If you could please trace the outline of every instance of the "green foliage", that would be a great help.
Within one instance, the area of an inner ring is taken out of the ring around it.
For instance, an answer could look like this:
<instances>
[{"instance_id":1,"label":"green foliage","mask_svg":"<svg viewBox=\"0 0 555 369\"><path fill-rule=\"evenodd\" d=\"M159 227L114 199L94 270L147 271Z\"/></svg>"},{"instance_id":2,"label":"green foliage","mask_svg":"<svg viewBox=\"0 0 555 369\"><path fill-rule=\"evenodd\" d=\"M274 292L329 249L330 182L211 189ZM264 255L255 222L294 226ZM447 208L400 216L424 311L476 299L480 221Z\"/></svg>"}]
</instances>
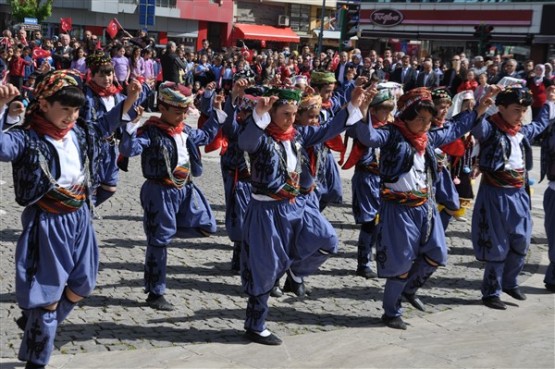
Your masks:
<instances>
[{"instance_id":1,"label":"green foliage","mask_svg":"<svg viewBox=\"0 0 555 369\"><path fill-rule=\"evenodd\" d=\"M24 17L37 18L39 23L52 14L52 8L53 0L9 0L9 4L12 10L12 15L15 21L19 22L23 22Z\"/></svg>"}]
</instances>

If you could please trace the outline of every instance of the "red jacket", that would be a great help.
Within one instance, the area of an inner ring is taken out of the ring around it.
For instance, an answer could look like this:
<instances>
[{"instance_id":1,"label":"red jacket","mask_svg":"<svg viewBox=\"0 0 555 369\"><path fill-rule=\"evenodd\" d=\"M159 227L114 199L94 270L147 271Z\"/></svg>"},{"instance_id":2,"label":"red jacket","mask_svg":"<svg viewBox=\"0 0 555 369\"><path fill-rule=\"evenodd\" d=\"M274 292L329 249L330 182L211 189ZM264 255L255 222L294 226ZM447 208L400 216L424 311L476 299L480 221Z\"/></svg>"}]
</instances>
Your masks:
<instances>
[{"instance_id":1,"label":"red jacket","mask_svg":"<svg viewBox=\"0 0 555 369\"><path fill-rule=\"evenodd\" d=\"M23 59L24 58L13 56L9 63L8 68L11 76L24 77L24 71L25 65L31 64Z\"/></svg>"}]
</instances>

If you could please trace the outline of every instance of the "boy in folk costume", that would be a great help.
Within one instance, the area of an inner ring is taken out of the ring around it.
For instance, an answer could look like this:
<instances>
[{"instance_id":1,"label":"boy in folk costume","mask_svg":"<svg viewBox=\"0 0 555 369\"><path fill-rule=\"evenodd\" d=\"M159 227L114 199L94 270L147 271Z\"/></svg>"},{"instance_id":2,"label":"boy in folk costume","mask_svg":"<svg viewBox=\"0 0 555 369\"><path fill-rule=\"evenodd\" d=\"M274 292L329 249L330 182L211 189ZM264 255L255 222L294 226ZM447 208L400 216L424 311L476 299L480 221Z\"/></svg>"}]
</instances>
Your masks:
<instances>
[{"instance_id":1,"label":"boy in folk costume","mask_svg":"<svg viewBox=\"0 0 555 369\"><path fill-rule=\"evenodd\" d=\"M380 180L378 166L378 150L364 146L356 136L356 129L351 128L345 133L349 137L353 137L354 141L350 155L342 168L347 170L355 165L355 170L351 181L353 198L352 203L352 209L356 224L361 224L357 246L357 262L356 275L369 279L377 276L371 267L372 255L372 246L374 242L374 234L380 203ZM388 89L381 89L370 103L371 124L375 128L379 128L387 124L395 105L394 97Z\"/></svg>"},{"instance_id":2,"label":"boy in folk costume","mask_svg":"<svg viewBox=\"0 0 555 369\"><path fill-rule=\"evenodd\" d=\"M534 122L522 126L522 121L532 101L532 96L527 88L513 86L505 89L496 98L498 113L491 116L480 126L473 129L472 133L480 145L479 166L482 177L474 208L472 222L472 240L476 259L486 262L481 290L483 304L492 309L506 310L506 304L500 299L501 291L518 300L525 300L526 296L519 288L517 278L523 268L531 237L532 225L530 210L530 197L527 191L527 173L532 163L530 142L550 125L555 117L555 87L550 87L550 100L540 111Z\"/></svg>"},{"instance_id":3,"label":"boy in folk costume","mask_svg":"<svg viewBox=\"0 0 555 369\"><path fill-rule=\"evenodd\" d=\"M79 110L85 103L79 73L66 70L60 70L46 75L34 90L36 98L28 108L23 126L14 128L5 133L0 130L0 160L13 162L13 169L16 201L25 208L22 214L22 233L18 241L16 251L16 296L18 304L23 310L23 315L15 322L24 332L18 358L26 363L26 368L45 368L53 351L57 327L69 314L77 302L88 296L95 287L99 260L98 247L91 218L92 208L91 197L99 184L95 175L101 163L98 148L102 138L111 134L120 126L121 120L94 125L79 119ZM13 85L0 86L0 104L4 115L4 104L20 93ZM129 110L139 97L140 85L132 82L129 87L129 95L124 106Z\"/></svg>"},{"instance_id":4,"label":"boy in folk costume","mask_svg":"<svg viewBox=\"0 0 555 369\"><path fill-rule=\"evenodd\" d=\"M549 182L544 194L543 204L545 215L544 224L548 242L548 254L550 263L546 271L544 279L545 287L548 291L555 292L555 227L553 226L555 223L555 128L553 123L546 132L543 138L541 149L541 176L540 181L547 177ZM552 89L551 94L555 93Z\"/></svg>"},{"instance_id":5,"label":"boy in folk costume","mask_svg":"<svg viewBox=\"0 0 555 369\"><path fill-rule=\"evenodd\" d=\"M438 176L435 185L435 199L440 213L443 229L446 230L450 220L453 215L457 215L460 208L459 196L452 178L450 170L450 156L462 156L464 153L464 145L462 139L458 139L448 144L434 149L438 166ZM437 113L432 122L432 129L440 129L449 124L457 124L453 121L446 121L447 114L452 103L450 95L446 88L437 88L431 91L433 102L435 106Z\"/></svg>"},{"instance_id":6,"label":"boy in folk costume","mask_svg":"<svg viewBox=\"0 0 555 369\"><path fill-rule=\"evenodd\" d=\"M266 318L268 314L268 300L275 281L287 272L286 286L297 295L305 294L303 278L316 271L327 258L337 250L337 238L333 229L312 206L306 205L310 198L301 194L301 188L307 189L313 187L313 179L309 172L301 169L303 165L303 146L310 146L336 136L350 124L358 122L362 116L358 107L363 103L364 91L360 88L353 93L353 99L348 108L340 111L332 122L323 127L303 127L303 131L297 131L293 126L300 97L299 90L273 89L267 92L267 96L260 98L251 118L239 136L239 147L249 153L251 162L251 175L252 197L246 212L241 259L241 273L243 288L249 296L245 324L246 338L254 342L267 345L280 345L282 340L266 328Z\"/></svg>"},{"instance_id":7,"label":"boy in folk costume","mask_svg":"<svg viewBox=\"0 0 555 369\"><path fill-rule=\"evenodd\" d=\"M140 197L144 213L143 223L147 241L144 270L144 283L145 293L149 293L147 303L151 308L159 310L173 310L173 305L165 299L167 254L167 247L179 228L194 228L203 234L216 232L216 222L209 204L200 190L192 181L192 177L200 175L201 169L198 147L208 144L215 136L219 128L219 123L224 121L226 117L220 106L224 96L216 95L214 110L202 129L194 129L184 124L188 110L193 102L190 90L184 86L165 81L160 87L158 97L160 117L152 117L136 131L134 126L129 125L122 138L120 149L124 156L132 156L141 155L142 171L146 180L141 189Z\"/></svg>"},{"instance_id":8,"label":"boy in folk costume","mask_svg":"<svg viewBox=\"0 0 555 369\"><path fill-rule=\"evenodd\" d=\"M224 110L228 117L221 128L225 142L221 150L221 167L224 186L226 209L225 223L228 236L234 243L233 254L231 264L231 270L240 272L240 261L241 245L243 237L244 217L251 196L250 173L250 165L247 154L237 146L239 133L252 113L258 99L264 92L264 88L249 87L249 82L245 77L235 81L232 88L230 98L226 101Z\"/></svg>"},{"instance_id":9,"label":"boy in folk costume","mask_svg":"<svg viewBox=\"0 0 555 369\"><path fill-rule=\"evenodd\" d=\"M463 145L459 144L458 154L452 154L450 158L450 164L451 176L458 194L460 204L460 208L456 211L450 214L458 221L466 221L465 217L467 209L469 209L474 198L473 181L480 172L472 170L477 153L478 148L475 144L475 140L471 133L468 133L459 140ZM453 99L453 105L458 105L448 114L457 114L464 111L473 109L476 104L476 100L472 91L466 91L456 95Z\"/></svg>"},{"instance_id":10,"label":"boy in folk costume","mask_svg":"<svg viewBox=\"0 0 555 369\"><path fill-rule=\"evenodd\" d=\"M481 104L476 111L463 113L457 124L453 124L437 130L430 130L432 120L437 112L432 101L431 92L425 88L416 88L406 93L399 99L397 116L394 122L376 130L369 125L358 124L357 138L367 147L381 147L379 169L381 180L381 195L380 220L376 232L377 265L379 278L387 278L384 292L382 321L389 327L397 329L406 329L406 325L402 319L401 296L418 309L424 305L416 296L416 292L440 265L445 265L447 258L445 236L433 194L434 184L437 178L437 164L433 149L453 141L468 131L478 122L478 118L485 112L487 103ZM485 101L490 103L489 94Z\"/></svg>"},{"instance_id":11,"label":"boy in folk costume","mask_svg":"<svg viewBox=\"0 0 555 369\"><path fill-rule=\"evenodd\" d=\"M87 57L86 62L90 72L90 78L86 83L84 88L86 103L81 112L81 117L86 121L90 121L95 124L103 124L114 121L132 121L129 112L122 109L126 98L122 92L123 88L114 79L114 68L109 55L100 51ZM113 196L116 190L119 174L118 162L126 170L127 163L122 165L128 158L118 158L118 153L117 141L121 135L121 129L103 140L101 152L103 163L98 174L100 178L100 185L95 193L94 205L98 206ZM142 94L136 105L141 104L147 97L150 91L149 86L144 82Z\"/></svg>"},{"instance_id":12,"label":"boy in folk costume","mask_svg":"<svg viewBox=\"0 0 555 369\"><path fill-rule=\"evenodd\" d=\"M342 184L339 172L339 168L331 151L344 152L344 146L340 135L338 135L325 142L314 147L314 153L316 157L318 170L317 174L318 180L318 184L316 190L320 203L320 209L323 210L329 203L342 203ZM336 81L334 74L331 72L325 72L313 71L311 74L311 87L322 97L322 106L320 117L319 124L326 125L350 98L350 93L354 87L354 83L350 85L344 93L341 89L334 93L334 89Z\"/></svg>"}]
</instances>

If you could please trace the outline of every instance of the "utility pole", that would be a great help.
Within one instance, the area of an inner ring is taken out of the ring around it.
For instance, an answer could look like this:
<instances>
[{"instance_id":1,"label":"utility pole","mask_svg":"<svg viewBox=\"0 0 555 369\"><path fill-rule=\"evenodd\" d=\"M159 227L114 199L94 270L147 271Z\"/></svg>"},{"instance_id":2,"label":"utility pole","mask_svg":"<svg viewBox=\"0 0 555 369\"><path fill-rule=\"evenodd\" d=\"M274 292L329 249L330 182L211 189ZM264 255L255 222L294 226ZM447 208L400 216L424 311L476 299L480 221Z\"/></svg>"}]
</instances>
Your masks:
<instances>
[{"instance_id":1,"label":"utility pole","mask_svg":"<svg viewBox=\"0 0 555 369\"><path fill-rule=\"evenodd\" d=\"M325 11L325 6L326 0L323 0L323 2L321 12L321 20L319 36L318 41L318 52L317 57L319 58L321 54L322 50L323 36L324 27Z\"/></svg>"}]
</instances>

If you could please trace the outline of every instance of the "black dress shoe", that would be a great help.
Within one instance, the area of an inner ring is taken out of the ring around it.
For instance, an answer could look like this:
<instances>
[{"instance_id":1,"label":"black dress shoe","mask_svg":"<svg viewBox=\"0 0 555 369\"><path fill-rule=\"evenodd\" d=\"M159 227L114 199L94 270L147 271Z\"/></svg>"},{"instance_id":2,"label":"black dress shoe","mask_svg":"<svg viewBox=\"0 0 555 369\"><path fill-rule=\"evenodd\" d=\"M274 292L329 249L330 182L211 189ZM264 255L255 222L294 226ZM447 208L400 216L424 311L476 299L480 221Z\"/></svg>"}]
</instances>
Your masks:
<instances>
[{"instance_id":1,"label":"black dress shoe","mask_svg":"<svg viewBox=\"0 0 555 369\"><path fill-rule=\"evenodd\" d=\"M268 336L264 337L257 333L257 332L250 330L247 329L245 333L245 337L249 340L253 342L265 345L281 345L282 341L279 337L272 333Z\"/></svg>"},{"instance_id":2,"label":"black dress shoe","mask_svg":"<svg viewBox=\"0 0 555 369\"><path fill-rule=\"evenodd\" d=\"M288 275L284 284L283 291L284 292L292 292L299 297L304 297L307 293L306 289L305 288L304 282L300 282L300 283L296 282L289 276Z\"/></svg>"},{"instance_id":3,"label":"black dress shoe","mask_svg":"<svg viewBox=\"0 0 555 369\"><path fill-rule=\"evenodd\" d=\"M400 316L396 317L389 317L384 314L381 318L382 322L387 326L391 328L403 330L407 330L407 326Z\"/></svg>"},{"instance_id":4,"label":"black dress shoe","mask_svg":"<svg viewBox=\"0 0 555 369\"><path fill-rule=\"evenodd\" d=\"M283 292L279 285L275 285L271 290L270 292L270 296L276 298L282 297L283 296Z\"/></svg>"},{"instance_id":5,"label":"black dress shoe","mask_svg":"<svg viewBox=\"0 0 555 369\"><path fill-rule=\"evenodd\" d=\"M25 369L44 369L45 367L44 365L32 363L33 362L27 362L25 366Z\"/></svg>"},{"instance_id":6,"label":"black dress shoe","mask_svg":"<svg viewBox=\"0 0 555 369\"><path fill-rule=\"evenodd\" d=\"M26 326L28 318L23 314L22 315L22 316L17 319L15 321L18 327L19 328L23 331L25 331Z\"/></svg>"},{"instance_id":7,"label":"black dress shoe","mask_svg":"<svg viewBox=\"0 0 555 369\"><path fill-rule=\"evenodd\" d=\"M357 267L356 274L358 276L365 277L363 278L370 279L377 278L377 274L370 269L372 268L366 267Z\"/></svg>"},{"instance_id":8,"label":"black dress shoe","mask_svg":"<svg viewBox=\"0 0 555 369\"><path fill-rule=\"evenodd\" d=\"M164 295L157 295L153 293L150 293L146 301L148 305L152 308L156 310L167 311L172 311L174 308L173 304L169 303L165 298Z\"/></svg>"},{"instance_id":9,"label":"black dress shoe","mask_svg":"<svg viewBox=\"0 0 555 369\"><path fill-rule=\"evenodd\" d=\"M502 310L506 310L506 305L499 297L495 296L491 296L489 297L483 297L482 300L483 304L488 307L493 309Z\"/></svg>"},{"instance_id":10,"label":"black dress shoe","mask_svg":"<svg viewBox=\"0 0 555 369\"><path fill-rule=\"evenodd\" d=\"M515 287L517 288L509 289L503 289L503 293L504 292L510 296L517 300L523 301L527 298L525 294L521 291L519 287Z\"/></svg>"},{"instance_id":11,"label":"black dress shoe","mask_svg":"<svg viewBox=\"0 0 555 369\"><path fill-rule=\"evenodd\" d=\"M412 306L421 311L425 311L425 307L421 300L414 294L403 293L402 295L406 301L410 303Z\"/></svg>"},{"instance_id":12,"label":"black dress shoe","mask_svg":"<svg viewBox=\"0 0 555 369\"><path fill-rule=\"evenodd\" d=\"M196 227L197 232L198 232L204 237L210 237L212 234L208 231L202 228L198 227L197 229Z\"/></svg>"},{"instance_id":13,"label":"black dress shoe","mask_svg":"<svg viewBox=\"0 0 555 369\"><path fill-rule=\"evenodd\" d=\"M545 283L545 287L548 291L553 292L555 293L555 284L553 284Z\"/></svg>"}]
</instances>

